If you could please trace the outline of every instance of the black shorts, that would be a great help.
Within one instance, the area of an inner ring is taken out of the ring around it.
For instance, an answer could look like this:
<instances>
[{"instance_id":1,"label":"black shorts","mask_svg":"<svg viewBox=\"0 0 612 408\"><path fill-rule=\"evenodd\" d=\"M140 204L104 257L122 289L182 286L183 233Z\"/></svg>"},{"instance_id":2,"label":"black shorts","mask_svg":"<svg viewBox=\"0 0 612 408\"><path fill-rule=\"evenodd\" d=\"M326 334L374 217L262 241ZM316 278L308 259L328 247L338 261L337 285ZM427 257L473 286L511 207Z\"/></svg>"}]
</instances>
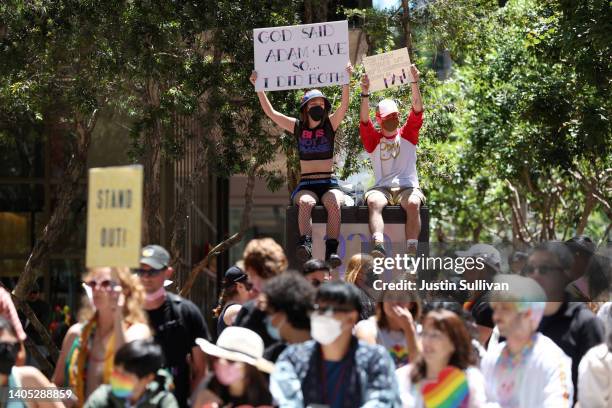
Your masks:
<instances>
[{"instance_id":1,"label":"black shorts","mask_svg":"<svg viewBox=\"0 0 612 408\"><path fill-rule=\"evenodd\" d=\"M333 178L326 178L324 179L306 179L300 180L296 188L291 195L291 201L293 202L295 197L297 193L303 190L307 190L313 192L317 197L319 201L321 200L323 195L327 192L333 189L340 189L337 179Z\"/></svg>"}]
</instances>

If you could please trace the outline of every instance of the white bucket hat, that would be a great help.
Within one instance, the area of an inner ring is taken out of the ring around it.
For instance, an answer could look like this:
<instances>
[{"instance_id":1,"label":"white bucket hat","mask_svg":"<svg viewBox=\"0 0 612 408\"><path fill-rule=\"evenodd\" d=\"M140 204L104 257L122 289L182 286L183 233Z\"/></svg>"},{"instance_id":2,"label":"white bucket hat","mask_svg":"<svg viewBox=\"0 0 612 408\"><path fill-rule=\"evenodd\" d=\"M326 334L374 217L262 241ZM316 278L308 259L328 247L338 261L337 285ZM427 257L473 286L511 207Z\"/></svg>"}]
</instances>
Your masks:
<instances>
[{"instance_id":1,"label":"white bucket hat","mask_svg":"<svg viewBox=\"0 0 612 408\"><path fill-rule=\"evenodd\" d=\"M242 362L253 366L262 372L271 373L274 369L274 364L263 358L264 344L260 336L254 331L241 327L230 326L223 330L216 343L214 344L202 338L197 338L196 342L202 350L206 354L231 361Z\"/></svg>"}]
</instances>

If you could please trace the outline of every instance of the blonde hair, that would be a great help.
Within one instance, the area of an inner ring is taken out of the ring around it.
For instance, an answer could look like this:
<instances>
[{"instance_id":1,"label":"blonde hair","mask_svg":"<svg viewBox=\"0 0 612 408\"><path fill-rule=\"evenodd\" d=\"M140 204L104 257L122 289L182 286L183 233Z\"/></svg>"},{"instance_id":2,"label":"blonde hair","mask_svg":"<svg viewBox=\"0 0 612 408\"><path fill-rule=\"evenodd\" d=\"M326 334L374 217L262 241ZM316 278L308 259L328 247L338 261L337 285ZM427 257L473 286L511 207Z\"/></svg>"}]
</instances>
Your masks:
<instances>
[{"instance_id":1,"label":"blonde hair","mask_svg":"<svg viewBox=\"0 0 612 408\"><path fill-rule=\"evenodd\" d=\"M143 309L145 297L145 291L138 277L130 272L129 268L121 267L110 267L112 279L118 281L122 288L122 291L125 297L125 302L123 308L124 321L130 325L138 323L148 324L148 320ZM84 306L79 313L79 320L84 321L94 318L95 311L92 307ZM90 277L98 270L108 268L104 267L99 267L97 268L91 268L84 276L85 281Z\"/></svg>"},{"instance_id":2,"label":"blonde hair","mask_svg":"<svg viewBox=\"0 0 612 408\"><path fill-rule=\"evenodd\" d=\"M354 284L358 281L359 277L365 277L368 272L372 271L373 265L373 259L369 254L356 254L351 257L348 263L345 274L345 281L349 283Z\"/></svg>"}]
</instances>

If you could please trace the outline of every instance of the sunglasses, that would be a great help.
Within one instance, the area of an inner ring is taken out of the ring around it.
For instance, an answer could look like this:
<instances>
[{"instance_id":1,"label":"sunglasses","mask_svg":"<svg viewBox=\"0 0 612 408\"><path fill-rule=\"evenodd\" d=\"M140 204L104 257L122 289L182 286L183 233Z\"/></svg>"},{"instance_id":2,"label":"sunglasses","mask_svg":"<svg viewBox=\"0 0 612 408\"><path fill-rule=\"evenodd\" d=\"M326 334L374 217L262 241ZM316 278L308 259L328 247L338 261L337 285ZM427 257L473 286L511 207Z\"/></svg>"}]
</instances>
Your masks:
<instances>
[{"instance_id":1,"label":"sunglasses","mask_svg":"<svg viewBox=\"0 0 612 408\"><path fill-rule=\"evenodd\" d=\"M538 271L540 275L548 275L553 272L557 271L561 271L562 269L561 267L545 266L547 265L536 267L535 267L531 265L528 265L523 268L523 274L526 275L530 275L534 274L536 270Z\"/></svg>"},{"instance_id":2,"label":"sunglasses","mask_svg":"<svg viewBox=\"0 0 612 408\"><path fill-rule=\"evenodd\" d=\"M103 280L101 281L97 281L93 279L83 283L93 290L99 289L105 291L110 291L112 290L119 285L116 281L108 279Z\"/></svg>"},{"instance_id":3,"label":"sunglasses","mask_svg":"<svg viewBox=\"0 0 612 408\"><path fill-rule=\"evenodd\" d=\"M140 277L153 277L159 275L159 274L167 269L167 267L165 267L161 269L145 269L141 268L137 269L134 269L133 272L134 273Z\"/></svg>"},{"instance_id":4,"label":"sunglasses","mask_svg":"<svg viewBox=\"0 0 612 408\"><path fill-rule=\"evenodd\" d=\"M0 353L4 354L4 353L8 351L12 354L16 354L19 350L20 346L20 344L16 342L0 342Z\"/></svg>"}]
</instances>

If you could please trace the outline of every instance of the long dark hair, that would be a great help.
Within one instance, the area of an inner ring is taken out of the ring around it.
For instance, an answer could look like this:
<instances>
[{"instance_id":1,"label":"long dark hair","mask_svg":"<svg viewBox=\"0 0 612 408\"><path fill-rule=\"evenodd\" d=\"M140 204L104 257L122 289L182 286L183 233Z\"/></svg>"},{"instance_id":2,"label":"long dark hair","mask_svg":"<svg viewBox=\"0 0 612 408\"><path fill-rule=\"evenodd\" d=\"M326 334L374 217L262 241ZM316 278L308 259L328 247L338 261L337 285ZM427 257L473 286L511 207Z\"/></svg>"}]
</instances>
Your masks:
<instances>
[{"instance_id":1,"label":"long dark hair","mask_svg":"<svg viewBox=\"0 0 612 408\"><path fill-rule=\"evenodd\" d=\"M455 349L449 360L448 365L464 370L470 366L476 364L476 358L474 350L471 343L471 338L465 325L459 316L450 310L438 309L428 313L423 320L423 327L429 321L437 329L449 337L455 348ZM414 384L425 378L427 369L425 359L421 355L415 363L415 368L411 373L411 379Z\"/></svg>"},{"instance_id":2,"label":"long dark hair","mask_svg":"<svg viewBox=\"0 0 612 408\"><path fill-rule=\"evenodd\" d=\"M306 104L301 108L300 113L300 120L303 128L309 128L309 120L307 104ZM325 112L320 122L320 126L321 125L327 120L329 116L330 110L324 107L324 112ZM307 89L306 93L309 91Z\"/></svg>"},{"instance_id":3,"label":"long dark hair","mask_svg":"<svg viewBox=\"0 0 612 408\"><path fill-rule=\"evenodd\" d=\"M382 302L378 302L376 305L376 309L375 314L378 327L382 329L389 329L389 325L388 318L384 310L384 301L392 301L396 299L403 302L410 302L409 310L413 317L414 324L418 323L421 316L422 309L422 305L421 301L417 295L411 292L402 293L401 296L397 296L394 291L387 290L383 293Z\"/></svg>"},{"instance_id":4,"label":"long dark hair","mask_svg":"<svg viewBox=\"0 0 612 408\"><path fill-rule=\"evenodd\" d=\"M267 375L260 371L255 367L245 363L245 375L244 379L245 383L245 393L240 397L238 399L249 403L254 406L265 405L272 405L272 397L269 391L269 384ZM207 389L222 399L224 396L229 396L229 387L221 384L217 379L213 372L213 376Z\"/></svg>"},{"instance_id":5,"label":"long dark hair","mask_svg":"<svg viewBox=\"0 0 612 408\"><path fill-rule=\"evenodd\" d=\"M220 294L217 306L213 310L213 317L218 319L222 311L228 301L238 294L237 283L233 283L226 287L222 288Z\"/></svg>"}]
</instances>

